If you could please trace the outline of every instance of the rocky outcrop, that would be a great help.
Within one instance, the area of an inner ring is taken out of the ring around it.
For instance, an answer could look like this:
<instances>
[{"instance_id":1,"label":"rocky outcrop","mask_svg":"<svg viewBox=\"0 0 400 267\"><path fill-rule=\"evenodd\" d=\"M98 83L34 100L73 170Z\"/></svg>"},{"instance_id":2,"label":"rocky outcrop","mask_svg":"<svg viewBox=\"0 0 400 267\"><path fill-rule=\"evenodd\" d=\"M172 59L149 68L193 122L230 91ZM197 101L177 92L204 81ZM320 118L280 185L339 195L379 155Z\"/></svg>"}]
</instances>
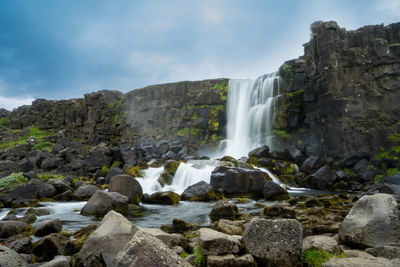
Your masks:
<instances>
[{"instance_id":1,"label":"rocky outcrop","mask_svg":"<svg viewBox=\"0 0 400 267\"><path fill-rule=\"evenodd\" d=\"M282 146L299 145L310 154L320 154L343 157L359 151L372 152L378 152L381 146L388 148L393 145L393 138L399 130L399 116L396 106L400 99L400 73L399 69L400 57L400 23L391 24L387 26L382 25L366 26L353 31L348 31L338 26L336 22L323 22L319 21L311 24L311 40L304 45L305 49L304 56L284 63L279 71L288 89L278 101L274 128L288 133L281 136Z\"/></svg>"}]
</instances>

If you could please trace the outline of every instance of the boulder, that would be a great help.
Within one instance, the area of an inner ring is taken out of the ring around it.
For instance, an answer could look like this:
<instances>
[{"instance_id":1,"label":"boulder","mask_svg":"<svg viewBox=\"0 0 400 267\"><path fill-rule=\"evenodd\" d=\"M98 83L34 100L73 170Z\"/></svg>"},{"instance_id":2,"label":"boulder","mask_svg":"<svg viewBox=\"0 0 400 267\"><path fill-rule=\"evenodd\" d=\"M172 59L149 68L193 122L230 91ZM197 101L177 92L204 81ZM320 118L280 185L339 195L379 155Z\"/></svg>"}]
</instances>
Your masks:
<instances>
[{"instance_id":1,"label":"boulder","mask_svg":"<svg viewBox=\"0 0 400 267\"><path fill-rule=\"evenodd\" d=\"M285 200L290 198L289 195L289 194L286 189L285 189L278 184L272 181L264 181L263 190L264 199L267 200L275 201L278 200Z\"/></svg>"},{"instance_id":2,"label":"boulder","mask_svg":"<svg viewBox=\"0 0 400 267\"><path fill-rule=\"evenodd\" d=\"M22 267L27 267L28 265L25 259L16 252L13 250L5 246L1 245L0 246L0 266L5 267L17 267L15 266Z\"/></svg>"},{"instance_id":3,"label":"boulder","mask_svg":"<svg viewBox=\"0 0 400 267\"><path fill-rule=\"evenodd\" d=\"M381 180L381 182L388 184L400 185L400 173L396 174L395 174L391 176L386 177Z\"/></svg>"},{"instance_id":4,"label":"boulder","mask_svg":"<svg viewBox=\"0 0 400 267\"><path fill-rule=\"evenodd\" d=\"M177 266L175 267L185 266L183 260L174 251L170 249L160 240L156 238L149 234L139 230L134 235L130 241L125 245L124 249L120 251L117 255L117 263L111 266L125 267L129 267L154 266L162 267Z\"/></svg>"},{"instance_id":5,"label":"boulder","mask_svg":"<svg viewBox=\"0 0 400 267\"><path fill-rule=\"evenodd\" d=\"M317 170L317 171L308 176L306 179L309 186L316 189L331 189L332 185L333 185L336 178L336 174L332 171L328 165L325 165Z\"/></svg>"},{"instance_id":6,"label":"boulder","mask_svg":"<svg viewBox=\"0 0 400 267\"><path fill-rule=\"evenodd\" d=\"M246 228L243 235L243 242L248 251L255 257L260 266L302 266L302 237L303 233L301 224L297 220L289 219L269 220L258 218L254 218Z\"/></svg>"},{"instance_id":7,"label":"boulder","mask_svg":"<svg viewBox=\"0 0 400 267\"><path fill-rule=\"evenodd\" d=\"M223 255L219 256L215 255L209 255L207 258L207 267L256 267L257 265L254 259L251 254L247 254L240 256L235 256L231 254L226 254L228 255Z\"/></svg>"},{"instance_id":8,"label":"boulder","mask_svg":"<svg viewBox=\"0 0 400 267\"><path fill-rule=\"evenodd\" d=\"M117 175L124 174L124 172L121 168L115 167L116 168L111 168L107 173L105 177L105 183L108 184L110 182L111 178Z\"/></svg>"},{"instance_id":9,"label":"boulder","mask_svg":"<svg viewBox=\"0 0 400 267\"><path fill-rule=\"evenodd\" d=\"M321 160L318 156L310 156L305 160L301 166L300 170L305 173L308 174L312 173L313 172L318 169L322 165Z\"/></svg>"},{"instance_id":10,"label":"boulder","mask_svg":"<svg viewBox=\"0 0 400 267\"><path fill-rule=\"evenodd\" d=\"M381 257L389 259L393 259L400 258L400 247L398 246L379 246L381 247L367 248L365 251L370 254L376 257Z\"/></svg>"},{"instance_id":11,"label":"boulder","mask_svg":"<svg viewBox=\"0 0 400 267\"><path fill-rule=\"evenodd\" d=\"M128 175L122 174L114 176L110 180L109 187L109 191L112 192L117 192L128 197L129 202L133 203L134 204L138 204L142 198L143 194L143 191L141 186L138 181L134 178Z\"/></svg>"},{"instance_id":12,"label":"boulder","mask_svg":"<svg viewBox=\"0 0 400 267\"><path fill-rule=\"evenodd\" d=\"M262 189L264 184L264 180L271 180L267 173L265 173L259 170L256 170L241 168L220 166L213 170L212 175L211 173L210 183L213 188L222 192L229 195L237 195L250 194L256 197L262 197L263 195Z\"/></svg>"},{"instance_id":13,"label":"boulder","mask_svg":"<svg viewBox=\"0 0 400 267\"><path fill-rule=\"evenodd\" d=\"M171 185L173 178L173 176L168 172L164 170L160 175L158 179L158 181L163 188L166 185Z\"/></svg>"},{"instance_id":14,"label":"boulder","mask_svg":"<svg viewBox=\"0 0 400 267\"><path fill-rule=\"evenodd\" d=\"M217 222L216 229L224 233L231 235L243 235L244 228L243 223L237 221L233 221L224 219L221 219Z\"/></svg>"},{"instance_id":15,"label":"boulder","mask_svg":"<svg viewBox=\"0 0 400 267\"><path fill-rule=\"evenodd\" d=\"M208 228L200 228L199 231L199 239L202 249L204 255L217 255L230 254L234 253L235 254L239 252L241 247L241 236L225 234Z\"/></svg>"},{"instance_id":16,"label":"boulder","mask_svg":"<svg viewBox=\"0 0 400 267\"><path fill-rule=\"evenodd\" d=\"M164 192L158 192L154 193L144 200L142 200L146 203L154 204L173 205L179 204L180 198L180 196L176 193L172 191L166 191Z\"/></svg>"},{"instance_id":17,"label":"boulder","mask_svg":"<svg viewBox=\"0 0 400 267\"><path fill-rule=\"evenodd\" d=\"M360 160L364 159L369 160L371 155L365 152L357 152L357 153L350 155L343 161L343 165L345 168L349 168L349 169L356 165Z\"/></svg>"},{"instance_id":18,"label":"boulder","mask_svg":"<svg viewBox=\"0 0 400 267\"><path fill-rule=\"evenodd\" d=\"M52 178L46 183L50 184L56 188L57 194L60 194L68 190L73 191L73 188L63 181L59 179L53 178Z\"/></svg>"},{"instance_id":19,"label":"boulder","mask_svg":"<svg viewBox=\"0 0 400 267\"><path fill-rule=\"evenodd\" d=\"M28 225L28 224L24 222L14 221L0 221L0 238L8 238L8 237L22 233L25 231Z\"/></svg>"},{"instance_id":20,"label":"boulder","mask_svg":"<svg viewBox=\"0 0 400 267\"><path fill-rule=\"evenodd\" d=\"M333 258L329 260L329 261L322 264L322 267L358 267L362 266L375 267L395 267L399 264L395 262L391 262L390 260L383 258L355 258L349 257L347 258Z\"/></svg>"},{"instance_id":21,"label":"boulder","mask_svg":"<svg viewBox=\"0 0 400 267\"><path fill-rule=\"evenodd\" d=\"M221 193L217 191L214 190L211 185L204 181L201 181L197 183L192 185L185 189L183 193L181 195L182 200L197 201L212 201L221 199L223 197Z\"/></svg>"},{"instance_id":22,"label":"boulder","mask_svg":"<svg viewBox=\"0 0 400 267\"><path fill-rule=\"evenodd\" d=\"M80 214L87 215L91 215L102 216L109 212L109 211L114 210L118 212L126 212L128 207L128 198L120 193L114 192L109 192L97 191L88 201L82 209Z\"/></svg>"},{"instance_id":23,"label":"boulder","mask_svg":"<svg viewBox=\"0 0 400 267\"><path fill-rule=\"evenodd\" d=\"M65 243L67 240L67 238L58 233L52 233L33 244L33 253L38 257L40 261L47 261L51 260L57 255L64 255L65 251Z\"/></svg>"},{"instance_id":24,"label":"boulder","mask_svg":"<svg viewBox=\"0 0 400 267\"><path fill-rule=\"evenodd\" d=\"M329 252L333 254L339 254L340 252L340 248L335 238L327 236L321 235L318 235L314 236L310 236L306 237L303 241L302 248L303 252L308 249L317 249L321 251L325 251Z\"/></svg>"},{"instance_id":25,"label":"boulder","mask_svg":"<svg viewBox=\"0 0 400 267\"><path fill-rule=\"evenodd\" d=\"M74 193L73 195L74 197L75 198L79 200L86 200L93 196L99 189L97 186L93 185L82 184Z\"/></svg>"},{"instance_id":26,"label":"boulder","mask_svg":"<svg viewBox=\"0 0 400 267\"><path fill-rule=\"evenodd\" d=\"M263 147L256 148L249 152L248 154L249 158L255 157L256 158L268 158L270 156L269 152L270 150L268 146L261 146Z\"/></svg>"},{"instance_id":27,"label":"boulder","mask_svg":"<svg viewBox=\"0 0 400 267\"><path fill-rule=\"evenodd\" d=\"M340 225L339 236L341 241L349 246L362 247L372 247L396 244L400 244L400 224L397 206L397 202L393 196L386 194L379 193L371 196L364 196L354 203L353 207Z\"/></svg>"},{"instance_id":28,"label":"boulder","mask_svg":"<svg viewBox=\"0 0 400 267\"><path fill-rule=\"evenodd\" d=\"M286 205L282 204L276 204L274 205L265 207L264 210L264 215L266 218L273 219L281 218L290 219L296 219L296 213L293 207L290 207Z\"/></svg>"},{"instance_id":29,"label":"boulder","mask_svg":"<svg viewBox=\"0 0 400 267\"><path fill-rule=\"evenodd\" d=\"M45 171L49 171L57 168L62 165L62 160L61 158L53 157L52 158L48 158L44 159L43 160L41 163L40 168Z\"/></svg>"},{"instance_id":30,"label":"boulder","mask_svg":"<svg viewBox=\"0 0 400 267\"><path fill-rule=\"evenodd\" d=\"M169 150L169 142L166 140L162 140L158 142L155 145L155 151L153 151L157 154L161 154L160 155L167 153Z\"/></svg>"},{"instance_id":31,"label":"boulder","mask_svg":"<svg viewBox=\"0 0 400 267\"><path fill-rule=\"evenodd\" d=\"M61 219L56 218L55 219L45 220L40 222L34 226L35 233L35 236L45 236L49 234L54 233L60 232L62 228L62 224L60 220Z\"/></svg>"},{"instance_id":32,"label":"boulder","mask_svg":"<svg viewBox=\"0 0 400 267\"><path fill-rule=\"evenodd\" d=\"M111 211L106 214L96 230L88 237L77 257L77 261L84 266L105 266L117 266L117 253L124 249L124 248L138 229L123 216L115 211Z\"/></svg>"},{"instance_id":33,"label":"boulder","mask_svg":"<svg viewBox=\"0 0 400 267\"><path fill-rule=\"evenodd\" d=\"M213 207L209 215L212 220L216 221L220 219L225 219L234 220L236 216L238 213L238 209L236 205L231 203L226 200L219 200Z\"/></svg>"},{"instance_id":34,"label":"boulder","mask_svg":"<svg viewBox=\"0 0 400 267\"><path fill-rule=\"evenodd\" d=\"M18 239L10 243L9 248L19 253L28 253L31 247L32 243L30 238L26 237L20 239Z\"/></svg>"},{"instance_id":35,"label":"boulder","mask_svg":"<svg viewBox=\"0 0 400 267\"><path fill-rule=\"evenodd\" d=\"M171 160L167 160L164 164L164 170L168 172L172 175L174 175L175 174L177 169L179 166L180 162L178 162L174 160L170 159Z\"/></svg>"},{"instance_id":36,"label":"boulder","mask_svg":"<svg viewBox=\"0 0 400 267\"><path fill-rule=\"evenodd\" d=\"M39 266L42 267L70 267L72 262L72 257L70 256L56 256L54 259L48 262L41 265Z\"/></svg>"},{"instance_id":37,"label":"boulder","mask_svg":"<svg viewBox=\"0 0 400 267\"><path fill-rule=\"evenodd\" d=\"M186 240L182 234L175 234L177 233L170 234L165 232L160 229L156 228L140 228L140 230L149 234L159 239L171 249L176 246L184 247L188 246Z\"/></svg>"}]
</instances>

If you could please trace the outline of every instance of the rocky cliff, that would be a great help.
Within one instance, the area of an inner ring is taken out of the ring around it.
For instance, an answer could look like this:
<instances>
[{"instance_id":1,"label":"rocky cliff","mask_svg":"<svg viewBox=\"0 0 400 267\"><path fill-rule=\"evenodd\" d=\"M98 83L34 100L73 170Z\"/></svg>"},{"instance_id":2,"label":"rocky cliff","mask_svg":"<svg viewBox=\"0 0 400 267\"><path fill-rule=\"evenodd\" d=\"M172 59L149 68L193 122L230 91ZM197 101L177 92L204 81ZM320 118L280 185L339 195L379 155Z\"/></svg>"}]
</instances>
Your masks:
<instances>
[{"instance_id":1,"label":"rocky cliff","mask_svg":"<svg viewBox=\"0 0 400 267\"><path fill-rule=\"evenodd\" d=\"M287 62L281 66L280 73L287 86L287 91L279 101L275 122L276 133L281 137L282 146L297 145L306 149L308 154L322 154L330 156L343 156L359 151L364 151L372 153L389 148L400 141L400 118L399 114L400 92L400 23L393 24L386 26L381 25L367 26L354 31L348 31L338 26L336 22L316 22L311 25L311 40L304 45L304 56Z\"/></svg>"},{"instance_id":2,"label":"rocky cliff","mask_svg":"<svg viewBox=\"0 0 400 267\"><path fill-rule=\"evenodd\" d=\"M10 128L15 129L20 129L30 126L37 126L42 129L65 129L69 136L87 144L95 145L101 142L106 142L114 145L124 143L132 144L144 139L156 140L165 139L172 141L179 140L188 143L202 144L215 143L224 136L226 120L225 109L228 83L228 79L219 79L191 82L182 82L150 86L142 89L134 90L125 94L117 91L105 90L85 95L84 98L67 100L51 100L39 99L34 101L31 106L23 106L3 116L10 116Z\"/></svg>"}]
</instances>

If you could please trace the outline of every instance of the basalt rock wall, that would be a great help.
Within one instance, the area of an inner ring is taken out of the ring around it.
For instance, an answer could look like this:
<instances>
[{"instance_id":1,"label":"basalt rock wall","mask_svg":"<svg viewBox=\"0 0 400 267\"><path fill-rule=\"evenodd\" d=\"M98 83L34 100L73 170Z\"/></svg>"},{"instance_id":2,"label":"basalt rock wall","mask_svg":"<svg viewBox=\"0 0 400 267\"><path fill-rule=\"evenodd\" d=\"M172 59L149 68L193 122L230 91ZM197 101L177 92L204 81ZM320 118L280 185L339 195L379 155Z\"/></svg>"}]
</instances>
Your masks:
<instances>
[{"instance_id":1,"label":"basalt rock wall","mask_svg":"<svg viewBox=\"0 0 400 267\"><path fill-rule=\"evenodd\" d=\"M354 31L348 31L338 26L336 22L316 22L311 25L311 40L304 45L305 55L297 59L285 62L280 69L280 73L286 85L287 91L278 101L278 111L275 118L275 129L282 146L287 147L296 145L304 149L310 154L321 154L341 157L359 151L364 151L374 154L380 150L387 149L396 144L400 136L400 23L393 24L386 26L381 25L367 26Z\"/></svg>"}]
</instances>

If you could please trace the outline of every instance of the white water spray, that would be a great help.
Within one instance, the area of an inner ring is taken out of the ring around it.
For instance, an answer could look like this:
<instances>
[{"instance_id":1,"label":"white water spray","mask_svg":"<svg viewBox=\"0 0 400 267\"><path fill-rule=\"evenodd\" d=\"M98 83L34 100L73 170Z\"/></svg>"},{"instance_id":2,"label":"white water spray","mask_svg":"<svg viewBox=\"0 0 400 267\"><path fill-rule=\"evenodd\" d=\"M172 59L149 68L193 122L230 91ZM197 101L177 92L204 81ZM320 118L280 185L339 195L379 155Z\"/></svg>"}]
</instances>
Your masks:
<instances>
[{"instance_id":1,"label":"white water spray","mask_svg":"<svg viewBox=\"0 0 400 267\"><path fill-rule=\"evenodd\" d=\"M280 78L276 73L265 75L259 77L255 80L242 79L238 80L230 80L229 84L227 106L227 139L223 144L225 147L225 154L238 158L246 156L250 150L263 145L267 145L273 149L273 136L272 127L275 102L280 93Z\"/></svg>"}]
</instances>

